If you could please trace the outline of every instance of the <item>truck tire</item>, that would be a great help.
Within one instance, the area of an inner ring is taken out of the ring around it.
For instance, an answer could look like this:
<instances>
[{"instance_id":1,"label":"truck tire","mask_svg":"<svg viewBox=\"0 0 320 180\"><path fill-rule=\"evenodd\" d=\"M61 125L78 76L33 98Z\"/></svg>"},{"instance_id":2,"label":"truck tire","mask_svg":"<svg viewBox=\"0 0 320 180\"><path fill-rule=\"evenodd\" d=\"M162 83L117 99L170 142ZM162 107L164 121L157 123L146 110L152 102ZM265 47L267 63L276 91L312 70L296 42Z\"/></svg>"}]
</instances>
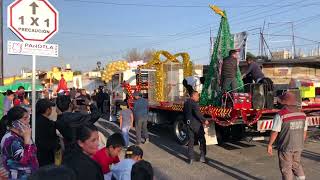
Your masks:
<instances>
[{"instance_id":1,"label":"truck tire","mask_svg":"<svg viewBox=\"0 0 320 180\"><path fill-rule=\"evenodd\" d=\"M181 118L179 118L174 122L173 127L173 132L176 140L179 144L183 145L187 145L189 141L188 133L187 130L187 126Z\"/></svg>"}]
</instances>

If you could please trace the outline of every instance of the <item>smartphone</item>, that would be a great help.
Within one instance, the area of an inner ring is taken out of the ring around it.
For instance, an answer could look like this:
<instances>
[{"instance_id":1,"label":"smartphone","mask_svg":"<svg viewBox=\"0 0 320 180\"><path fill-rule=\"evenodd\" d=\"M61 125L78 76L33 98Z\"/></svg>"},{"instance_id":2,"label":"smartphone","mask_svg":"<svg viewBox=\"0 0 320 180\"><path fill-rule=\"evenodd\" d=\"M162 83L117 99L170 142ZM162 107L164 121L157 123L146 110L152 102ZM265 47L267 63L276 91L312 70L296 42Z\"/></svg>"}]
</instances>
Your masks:
<instances>
[{"instance_id":1,"label":"smartphone","mask_svg":"<svg viewBox=\"0 0 320 180\"><path fill-rule=\"evenodd\" d=\"M12 125L12 126L20 131L22 131L25 126L23 123L18 120L17 120L13 122Z\"/></svg>"},{"instance_id":2,"label":"smartphone","mask_svg":"<svg viewBox=\"0 0 320 180\"><path fill-rule=\"evenodd\" d=\"M77 105L85 105L85 100L83 99L77 99L76 102Z\"/></svg>"}]
</instances>

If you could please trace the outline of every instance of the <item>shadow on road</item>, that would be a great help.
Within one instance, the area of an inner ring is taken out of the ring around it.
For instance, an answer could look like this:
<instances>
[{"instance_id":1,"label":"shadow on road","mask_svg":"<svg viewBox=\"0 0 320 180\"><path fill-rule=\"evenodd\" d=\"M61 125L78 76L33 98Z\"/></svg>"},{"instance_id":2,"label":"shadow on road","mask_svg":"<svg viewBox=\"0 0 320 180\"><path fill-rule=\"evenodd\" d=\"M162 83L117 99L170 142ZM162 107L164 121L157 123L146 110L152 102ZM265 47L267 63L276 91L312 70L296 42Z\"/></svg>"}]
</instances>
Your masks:
<instances>
[{"instance_id":1,"label":"shadow on road","mask_svg":"<svg viewBox=\"0 0 320 180\"><path fill-rule=\"evenodd\" d=\"M239 180L246 180L250 179L255 180L263 180L260 178L258 178L243 171L230 166L224 164L218 161L208 158L207 159L207 165L208 165L226 174L227 174L232 177Z\"/></svg>"},{"instance_id":2,"label":"shadow on road","mask_svg":"<svg viewBox=\"0 0 320 180\"><path fill-rule=\"evenodd\" d=\"M150 142L165 151L179 159L187 163L188 161L187 154L187 147L182 145L177 144L177 142L173 141L171 136L171 139L170 137L171 133L167 133L169 132L168 130L164 131L164 130L160 131L156 129L151 129L152 132L158 136L152 135L150 137ZM253 176L248 173L233 167L227 165L221 162L208 158L207 159L207 165L220 171L236 179L243 180L251 179L254 180L259 180L261 179L254 176ZM238 143L237 145L247 147L251 147L252 146L248 145L242 143ZM195 153L195 155L199 157L199 153Z\"/></svg>"},{"instance_id":3,"label":"shadow on road","mask_svg":"<svg viewBox=\"0 0 320 180\"><path fill-rule=\"evenodd\" d=\"M304 150L302 153L302 157L312 160L320 162L320 154L319 153L311 152L313 151Z\"/></svg>"}]
</instances>

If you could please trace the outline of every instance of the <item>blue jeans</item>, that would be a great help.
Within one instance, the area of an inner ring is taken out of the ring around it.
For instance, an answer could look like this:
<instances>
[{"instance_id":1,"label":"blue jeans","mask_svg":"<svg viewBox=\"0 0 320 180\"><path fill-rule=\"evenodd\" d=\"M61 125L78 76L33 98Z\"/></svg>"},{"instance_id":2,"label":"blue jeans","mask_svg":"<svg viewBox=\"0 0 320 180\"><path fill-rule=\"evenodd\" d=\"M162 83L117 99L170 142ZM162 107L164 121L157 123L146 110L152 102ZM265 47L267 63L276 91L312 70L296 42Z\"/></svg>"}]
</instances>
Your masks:
<instances>
[{"instance_id":1,"label":"blue jeans","mask_svg":"<svg viewBox=\"0 0 320 180\"><path fill-rule=\"evenodd\" d=\"M131 128L127 127L123 127L122 130L122 135L124 139L125 143L125 146L128 147L129 145L129 129Z\"/></svg>"}]
</instances>

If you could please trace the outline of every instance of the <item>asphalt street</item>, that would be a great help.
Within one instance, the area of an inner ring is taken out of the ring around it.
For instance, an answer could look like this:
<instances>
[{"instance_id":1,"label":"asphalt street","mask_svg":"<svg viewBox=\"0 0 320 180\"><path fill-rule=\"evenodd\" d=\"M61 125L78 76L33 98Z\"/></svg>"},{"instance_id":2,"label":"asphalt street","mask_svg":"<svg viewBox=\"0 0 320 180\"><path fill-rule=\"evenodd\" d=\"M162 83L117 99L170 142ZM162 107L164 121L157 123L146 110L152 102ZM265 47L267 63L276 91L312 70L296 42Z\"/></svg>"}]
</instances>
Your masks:
<instances>
[{"instance_id":1,"label":"asphalt street","mask_svg":"<svg viewBox=\"0 0 320 180\"><path fill-rule=\"evenodd\" d=\"M173 137L172 132L168 127L158 127L150 127L150 143L141 145L145 154L144 159L152 163L155 173L156 180L184 180L215 179L232 180L236 179L245 180L276 180L281 179L280 172L278 166L278 160L276 154L276 149L272 158L266 153L267 141L253 141L249 142L245 141L241 141L229 143L220 146L216 145L208 146L207 164L196 162L192 165L187 164L187 147L177 144ZM308 180L318 180L320 176L320 141L316 140L310 139L306 144L302 160L306 174ZM103 119L100 119L96 124L101 132L107 137L114 132L120 132L119 128L117 124ZM130 130L130 139L131 143L135 143L135 130ZM199 159L199 153L198 146L195 146L195 150Z\"/></svg>"}]
</instances>

